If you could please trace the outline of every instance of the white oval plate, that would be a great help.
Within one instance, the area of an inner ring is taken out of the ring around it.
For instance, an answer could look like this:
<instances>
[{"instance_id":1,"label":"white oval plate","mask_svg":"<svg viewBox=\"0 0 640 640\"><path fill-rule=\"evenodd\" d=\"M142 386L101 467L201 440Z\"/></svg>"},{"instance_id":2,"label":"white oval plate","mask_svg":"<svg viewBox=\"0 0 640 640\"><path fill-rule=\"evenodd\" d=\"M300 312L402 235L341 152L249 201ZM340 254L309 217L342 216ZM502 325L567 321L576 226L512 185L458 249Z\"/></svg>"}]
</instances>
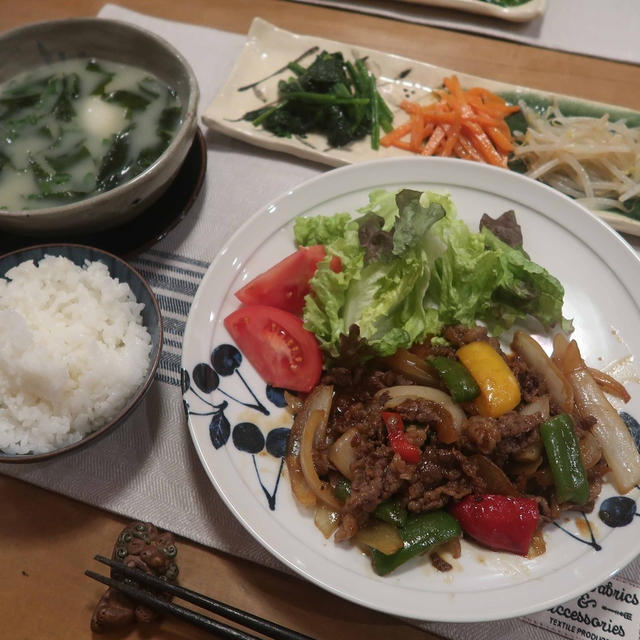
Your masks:
<instances>
[{"instance_id":1,"label":"white oval plate","mask_svg":"<svg viewBox=\"0 0 640 640\"><path fill-rule=\"evenodd\" d=\"M458 10L483 15L494 17L513 22L526 22L538 17L544 13L546 6L546 0L532 0L516 6L503 6L480 0L404 0L412 3Z\"/></svg>"},{"instance_id":2,"label":"white oval plate","mask_svg":"<svg viewBox=\"0 0 640 640\"><path fill-rule=\"evenodd\" d=\"M585 519L573 514L545 529L547 553L534 559L487 551L464 541L462 555L449 573L439 573L425 560L416 559L386 578L375 576L368 558L353 548L324 539L313 523L313 515L294 503L280 456L291 417L269 399L274 397L234 346L222 323L226 315L239 306L232 292L295 249L291 224L295 216L352 212L367 202L368 192L375 188L427 188L450 193L462 219L475 229L483 212L494 216L513 208L523 229L525 250L566 286L565 315L574 318L576 336L588 364L622 374L634 399L623 410L640 417L640 377L632 370L634 357L640 356L640 292L637 284L640 273L640 261L631 247L604 223L552 189L516 174L455 159L412 158L384 160L336 169L294 188L256 213L227 243L205 276L193 303L186 328L182 357L184 397L191 435L205 470L225 502L250 533L284 563L313 582L349 600L385 612L422 620L479 621L511 617L542 610L586 592L632 560L640 550L640 518L632 518L628 527L610 528L599 519L597 509ZM616 496L612 486L606 485L601 500ZM249 405L264 406L268 416Z\"/></svg>"}]
</instances>

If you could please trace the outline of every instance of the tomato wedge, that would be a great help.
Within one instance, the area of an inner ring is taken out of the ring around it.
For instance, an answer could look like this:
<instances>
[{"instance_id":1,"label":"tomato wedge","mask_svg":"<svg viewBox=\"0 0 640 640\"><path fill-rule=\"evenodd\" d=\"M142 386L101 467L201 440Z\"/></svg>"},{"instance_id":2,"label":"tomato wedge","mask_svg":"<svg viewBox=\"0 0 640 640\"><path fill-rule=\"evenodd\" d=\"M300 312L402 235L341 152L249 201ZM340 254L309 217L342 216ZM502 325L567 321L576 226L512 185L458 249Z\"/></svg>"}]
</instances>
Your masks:
<instances>
[{"instance_id":1,"label":"tomato wedge","mask_svg":"<svg viewBox=\"0 0 640 640\"><path fill-rule=\"evenodd\" d=\"M268 305L250 305L241 307L225 318L224 325L242 352L265 382L276 387L299 391L308 392L318 383L322 369L322 356L314 335L303 327L302 320L289 312Z\"/></svg>"},{"instance_id":2,"label":"tomato wedge","mask_svg":"<svg viewBox=\"0 0 640 640\"><path fill-rule=\"evenodd\" d=\"M235 293L236 297L246 305L266 305L276 307L297 314L301 314L304 304L304 298L310 291L309 282L316 270L318 264L326 255L323 245L314 245L306 247L302 247L256 277ZM331 262L331 269L339 273L341 267L339 258L334 256Z\"/></svg>"}]
</instances>

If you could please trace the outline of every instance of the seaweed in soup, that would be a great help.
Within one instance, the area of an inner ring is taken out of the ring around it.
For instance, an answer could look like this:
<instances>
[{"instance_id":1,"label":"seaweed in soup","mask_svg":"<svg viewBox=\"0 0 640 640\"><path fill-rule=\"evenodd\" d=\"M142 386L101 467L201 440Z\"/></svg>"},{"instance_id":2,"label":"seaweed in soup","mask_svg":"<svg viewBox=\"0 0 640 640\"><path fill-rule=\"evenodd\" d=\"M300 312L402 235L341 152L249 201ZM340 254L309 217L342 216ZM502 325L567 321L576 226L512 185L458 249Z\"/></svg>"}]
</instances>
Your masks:
<instances>
[{"instance_id":1,"label":"seaweed in soup","mask_svg":"<svg viewBox=\"0 0 640 640\"><path fill-rule=\"evenodd\" d=\"M85 199L97 193L110 190L131 179L153 164L169 145L182 120L182 110L176 91L143 69L101 60L75 59L51 64L21 75L0 85L0 209L28 209Z\"/></svg>"}]
</instances>

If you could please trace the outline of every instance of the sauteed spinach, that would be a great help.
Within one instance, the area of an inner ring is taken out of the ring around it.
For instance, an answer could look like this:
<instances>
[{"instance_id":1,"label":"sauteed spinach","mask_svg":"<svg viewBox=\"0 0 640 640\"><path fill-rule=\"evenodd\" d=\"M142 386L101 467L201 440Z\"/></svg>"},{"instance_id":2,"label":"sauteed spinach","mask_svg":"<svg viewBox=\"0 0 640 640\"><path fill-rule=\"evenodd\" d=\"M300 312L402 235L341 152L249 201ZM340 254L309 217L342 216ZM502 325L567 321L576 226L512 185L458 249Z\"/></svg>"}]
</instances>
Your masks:
<instances>
[{"instance_id":1,"label":"sauteed spinach","mask_svg":"<svg viewBox=\"0 0 640 640\"><path fill-rule=\"evenodd\" d=\"M290 79L278 81L278 99L275 103L247 112L242 118L281 137L306 136L313 131L326 135L329 146L341 147L370 135L372 148L377 149L379 145L380 127L385 131L391 131L393 115L377 90L376 77L367 69L365 58L358 59L353 62L346 60L340 52L332 54L323 50L307 68L296 62L290 62L286 67L295 74Z\"/></svg>"}]
</instances>

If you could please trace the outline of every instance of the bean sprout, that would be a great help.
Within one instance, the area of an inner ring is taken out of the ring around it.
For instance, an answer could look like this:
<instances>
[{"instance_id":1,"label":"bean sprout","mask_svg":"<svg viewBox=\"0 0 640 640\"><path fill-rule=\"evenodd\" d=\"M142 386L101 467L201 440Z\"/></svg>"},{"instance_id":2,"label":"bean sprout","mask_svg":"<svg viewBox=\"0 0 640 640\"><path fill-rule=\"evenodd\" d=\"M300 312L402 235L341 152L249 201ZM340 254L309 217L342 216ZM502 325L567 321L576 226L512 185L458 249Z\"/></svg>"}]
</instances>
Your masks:
<instances>
[{"instance_id":1,"label":"bean sprout","mask_svg":"<svg viewBox=\"0 0 640 640\"><path fill-rule=\"evenodd\" d=\"M640 127L629 128L623 119L611 123L608 113L599 118L564 116L555 102L542 116L520 100L519 104L528 126L525 132L514 132L514 138L519 143L514 150L514 156L525 163L528 176L546 183L581 202L585 206L598 210L615 209L627 212L627 205L631 199L640 196Z\"/></svg>"}]
</instances>

